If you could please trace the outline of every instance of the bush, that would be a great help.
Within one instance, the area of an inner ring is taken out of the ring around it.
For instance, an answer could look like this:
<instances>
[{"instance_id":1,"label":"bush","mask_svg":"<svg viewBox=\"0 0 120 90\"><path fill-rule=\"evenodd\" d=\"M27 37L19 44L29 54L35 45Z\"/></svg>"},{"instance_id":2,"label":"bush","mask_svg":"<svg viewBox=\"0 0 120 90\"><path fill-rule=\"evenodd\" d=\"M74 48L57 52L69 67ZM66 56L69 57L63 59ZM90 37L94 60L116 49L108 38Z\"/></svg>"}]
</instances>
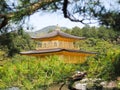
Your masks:
<instances>
[{"instance_id":1,"label":"bush","mask_svg":"<svg viewBox=\"0 0 120 90\"><path fill-rule=\"evenodd\" d=\"M0 69L0 75L1 79L0 83L3 83L0 86L0 88L14 87L18 87L22 89L29 89L27 90L35 89L39 88L48 87L52 84L54 83L58 83L63 82L66 77L70 76L71 72L72 72L76 69L73 66L73 65L66 64L61 61L63 60L58 60L60 59L56 56L54 56L46 57L46 60L38 59L33 57L23 56L18 55L14 57L13 56L12 60L3 65Z\"/></svg>"}]
</instances>

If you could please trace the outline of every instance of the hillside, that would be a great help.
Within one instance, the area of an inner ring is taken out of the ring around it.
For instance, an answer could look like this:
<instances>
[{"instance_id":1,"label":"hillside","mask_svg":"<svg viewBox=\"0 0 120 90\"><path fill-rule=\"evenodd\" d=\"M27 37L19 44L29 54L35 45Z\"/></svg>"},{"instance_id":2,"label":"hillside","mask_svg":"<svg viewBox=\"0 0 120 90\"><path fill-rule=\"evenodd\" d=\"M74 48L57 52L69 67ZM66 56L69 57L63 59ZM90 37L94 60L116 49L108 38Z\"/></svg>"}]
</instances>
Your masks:
<instances>
[{"instance_id":1,"label":"hillside","mask_svg":"<svg viewBox=\"0 0 120 90\"><path fill-rule=\"evenodd\" d=\"M44 35L45 34L51 31L56 29L56 26L52 25L54 26L48 26L39 30L38 30L34 32L28 32L31 37ZM64 27L61 27L60 26L61 30L64 30L68 28Z\"/></svg>"}]
</instances>

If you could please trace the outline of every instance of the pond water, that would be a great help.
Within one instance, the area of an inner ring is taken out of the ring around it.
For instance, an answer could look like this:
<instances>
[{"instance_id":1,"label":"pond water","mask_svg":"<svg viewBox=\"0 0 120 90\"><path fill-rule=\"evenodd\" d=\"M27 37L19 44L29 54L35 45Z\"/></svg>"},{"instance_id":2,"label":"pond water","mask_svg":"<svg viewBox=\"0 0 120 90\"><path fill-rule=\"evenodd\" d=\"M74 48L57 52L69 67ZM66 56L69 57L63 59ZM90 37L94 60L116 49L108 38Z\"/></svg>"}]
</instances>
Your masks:
<instances>
[{"instance_id":1,"label":"pond water","mask_svg":"<svg viewBox=\"0 0 120 90\"><path fill-rule=\"evenodd\" d=\"M46 90L59 90L60 86L61 85L54 85L49 88ZM104 88L102 89L86 89L89 90L120 90L120 89L114 88L109 89L111 88ZM21 90L17 87L11 87L13 88L4 89L0 89L1 90ZM67 87L68 86L65 86L61 89L64 90L68 90ZM40 88L40 90L41 90L41 89Z\"/></svg>"},{"instance_id":2,"label":"pond water","mask_svg":"<svg viewBox=\"0 0 120 90\"><path fill-rule=\"evenodd\" d=\"M60 86L61 85L54 85L50 87L49 86L48 90L59 90ZM5 90L21 90L17 87L10 87L12 88L4 89ZM68 90L67 87L68 86L65 86L61 89L64 90ZM0 89L0 90L4 90L2 89ZM40 88L40 90L41 90L41 89Z\"/></svg>"},{"instance_id":3,"label":"pond water","mask_svg":"<svg viewBox=\"0 0 120 90\"><path fill-rule=\"evenodd\" d=\"M61 85L55 85L51 86L48 90L59 90L60 86ZM68 90L67 87L68 86L64 86L63 88L62 86L62 90Z\"/></svg>"}]
</instances>

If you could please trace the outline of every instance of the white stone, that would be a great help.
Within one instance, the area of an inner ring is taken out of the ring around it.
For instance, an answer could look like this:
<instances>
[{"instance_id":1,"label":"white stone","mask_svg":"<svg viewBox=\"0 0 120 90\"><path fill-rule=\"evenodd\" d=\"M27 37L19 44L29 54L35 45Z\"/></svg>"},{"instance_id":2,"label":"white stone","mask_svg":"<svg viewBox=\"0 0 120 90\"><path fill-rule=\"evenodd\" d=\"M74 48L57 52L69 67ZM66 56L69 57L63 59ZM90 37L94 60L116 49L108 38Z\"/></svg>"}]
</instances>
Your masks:
<instances>
[{"instance_id":1,"label":"white stone","mask_svg":"<svg viewBox=\"0 0 120 90\"><path fill-rule=\"evenodd\" d=\"M79 83L76 83L75 86L76 89L81 90L86 90L86 85L88 84L84 83L83 84Z\"/></svg>"}]
</instances>

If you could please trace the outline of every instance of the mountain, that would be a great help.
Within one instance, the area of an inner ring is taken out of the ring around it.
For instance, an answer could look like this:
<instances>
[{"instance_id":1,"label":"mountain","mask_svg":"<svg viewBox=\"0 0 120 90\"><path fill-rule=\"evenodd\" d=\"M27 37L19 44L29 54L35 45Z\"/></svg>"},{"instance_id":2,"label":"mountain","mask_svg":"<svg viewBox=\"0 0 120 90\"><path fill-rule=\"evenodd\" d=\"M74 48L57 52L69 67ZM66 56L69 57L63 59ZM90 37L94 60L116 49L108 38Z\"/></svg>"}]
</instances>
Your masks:
<instances>
[{"instance_id":1,"label":"mountain","mask_svg":"<svg viewBox=\"0 0 120 90\"><path fill-rule=\"evenodd\" d=\"M28 32L31 37L40 36L44 35L56 29L56 26L48 26L46 27L34 32ZM64 27L60 27L61 30L66 30L68 28Z\"/></svg>"}]
</instances>

